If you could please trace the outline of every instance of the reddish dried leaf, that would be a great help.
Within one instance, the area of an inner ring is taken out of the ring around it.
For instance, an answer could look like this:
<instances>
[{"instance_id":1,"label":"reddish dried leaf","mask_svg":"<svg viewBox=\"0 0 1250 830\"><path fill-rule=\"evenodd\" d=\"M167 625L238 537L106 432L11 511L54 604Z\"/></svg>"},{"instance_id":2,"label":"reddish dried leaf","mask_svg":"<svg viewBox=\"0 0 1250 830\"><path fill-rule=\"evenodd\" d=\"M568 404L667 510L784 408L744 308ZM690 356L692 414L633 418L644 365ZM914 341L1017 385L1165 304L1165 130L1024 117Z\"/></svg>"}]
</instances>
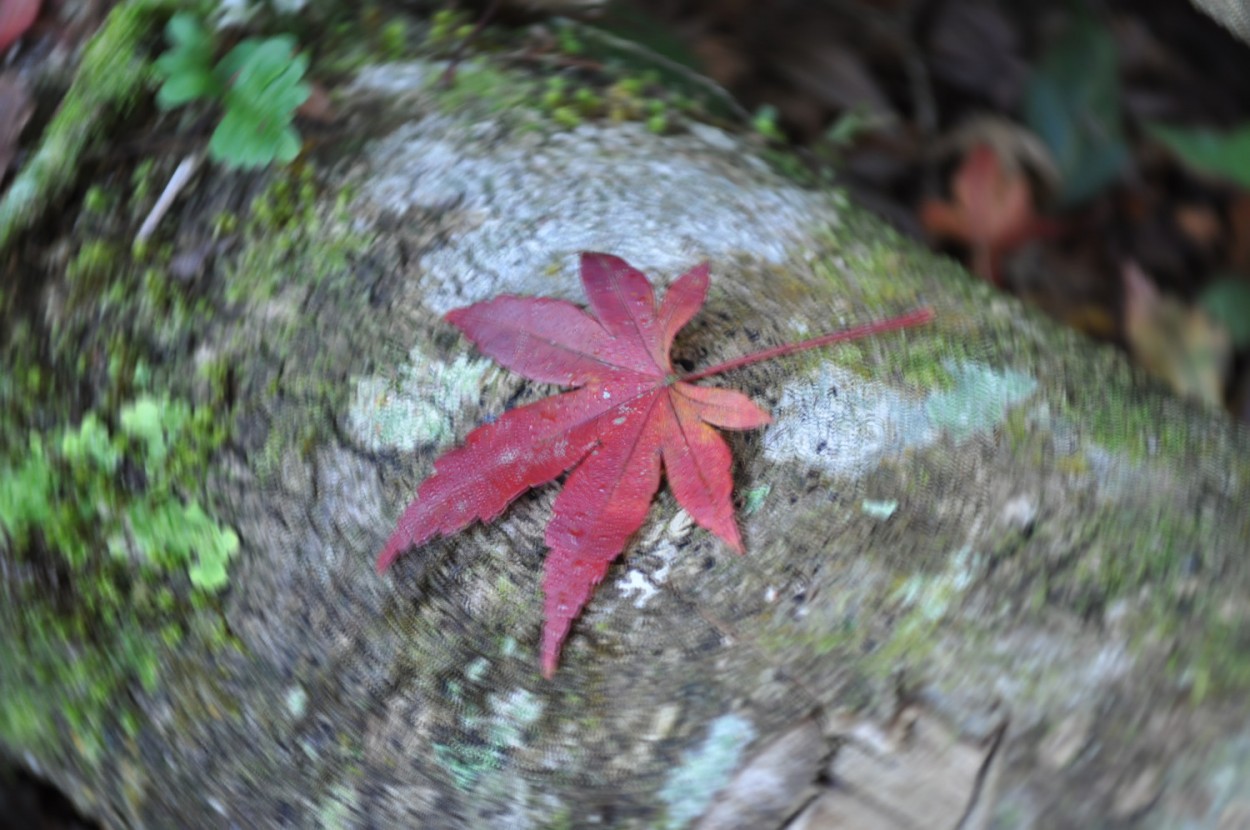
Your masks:
<instances>
[{"instance_id":1,"label":"reddish dried leaf","mask_svg":"<svg viewBox=\"0 0 1250 830\"><path fill-rule=\"evenodd\" d=\"M0 53L5 50L26 32L38 16L42 0L1 0L0 5Z\"/></svg>"},{"instance_id":2,"label":"reddish dried leaf","mask_svg":"<svg viewBox=\"0 0 1250 830\"><path fill-rule=\"evenodd\" d=\"M972 271L989 282L999 283L997 262L1002 255L1031 238L1051 232L1049 225L1035 216L1030 183L1022 172L1005 168L994 149L989 144L977 144L969 152L952 181L953 200L949 202L930 200L922 206L921 221L928 232L938 237L951 237L967 243L972 250Z\"/></svg>"},{"instance_id":3,"label":"reddish dried leaf","mask_svg":"<svg viewBox=\"0 0 1250 830\"><path fill-rule=\"evenodd\" d=\"M546 530L545 615L541 669L550 677L572 623L611 564L644 521L664 469L677 502L700 524L740 553L743 547L732 509L731 453L714 427L748 430L769 423L769 415L738 391L693 385L690 381L762 359L928 320L927 311L775 349L683 377L675 374L668 355L675 335L701 308L708 288L708 265L701 264L675 281L657 308L651 284L644 275L614 255L583 253L580 272L594 316L565 301L503 296L452 312L446 317L483 351L501 364L533 380L579 387L509 412L470 433L464 444L435 460L435 473L422 483L377 560L380 572L405 550L497 516L524 491L572 469Z\"/></svg>"}]
</instances>

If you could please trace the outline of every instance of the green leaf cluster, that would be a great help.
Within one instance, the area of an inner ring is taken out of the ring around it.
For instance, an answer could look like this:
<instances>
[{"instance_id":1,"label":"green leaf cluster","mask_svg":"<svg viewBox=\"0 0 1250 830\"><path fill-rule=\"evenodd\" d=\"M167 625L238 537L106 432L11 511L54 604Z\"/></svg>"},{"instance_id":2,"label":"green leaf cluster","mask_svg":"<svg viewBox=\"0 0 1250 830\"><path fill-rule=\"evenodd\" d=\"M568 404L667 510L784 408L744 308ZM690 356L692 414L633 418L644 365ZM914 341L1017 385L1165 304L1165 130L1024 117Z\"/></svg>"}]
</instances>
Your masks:
<instances>
[{"instance_id":1,"label":"green leaf cluster","mask_svg":"<svg viewBox=\"0 0 1250 830\"><path fill-rule=\"evenodd\" d=\"M224 114L209 142L210 157L228 166L256 168L276 161L287 164L299 154L300 139L292 124L295 112L310 95L310 88L303 80L308 64L307 56L297 53L294 37L283 35L263 39L249 38L240 42L214 64L217 47L214 37L193 14L181 13L171 17L165 29L170 48L155 61L156 71L164 80L156 95L159 106L168 109L202 99L219 102Z\"/></svg>"}]
</instances>

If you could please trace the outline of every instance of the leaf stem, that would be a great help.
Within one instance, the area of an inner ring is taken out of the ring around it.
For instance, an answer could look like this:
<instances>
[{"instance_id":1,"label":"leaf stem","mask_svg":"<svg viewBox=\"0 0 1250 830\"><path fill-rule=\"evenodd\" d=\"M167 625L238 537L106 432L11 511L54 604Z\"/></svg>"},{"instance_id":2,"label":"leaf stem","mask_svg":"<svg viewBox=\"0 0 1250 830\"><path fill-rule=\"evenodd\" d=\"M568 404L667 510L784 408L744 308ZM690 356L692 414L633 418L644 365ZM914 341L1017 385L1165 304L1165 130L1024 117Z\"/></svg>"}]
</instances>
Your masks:
<instances>
[{"instance_id":1,"label":"leaf stem","mask_svg":"<svg viewBox=\"0 0 1250 830\"><path fill-rule=\"evenodd\" d=\"M694 381L767 360L844 341L857 339L879 333L920 325L932 320L936 314L928 307L918 309L901 316L856 326L795 343L785 344L750 354L681 376L678 380L685 382Z\"/></svg>"}]
</instances>

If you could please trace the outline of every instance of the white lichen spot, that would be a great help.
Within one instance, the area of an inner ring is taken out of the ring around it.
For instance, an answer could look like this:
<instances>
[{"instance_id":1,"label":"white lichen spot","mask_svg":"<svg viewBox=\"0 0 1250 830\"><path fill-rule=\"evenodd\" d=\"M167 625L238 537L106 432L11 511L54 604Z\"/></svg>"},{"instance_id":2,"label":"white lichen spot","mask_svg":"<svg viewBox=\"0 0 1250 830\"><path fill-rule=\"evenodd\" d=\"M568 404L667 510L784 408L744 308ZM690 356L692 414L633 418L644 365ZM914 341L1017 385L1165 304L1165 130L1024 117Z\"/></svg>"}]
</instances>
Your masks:
<instances>
[{"instance_id":1,"label":"white lichen spot","mask_svg":"<svg viewBox=\"0 0 1250 830\"><path fill-rule=\"evenodd\" d=\"M666 536L675 542L684 539L691 531L694 525L692 516L685 509L680 509L669 522L666 527Z\"/></svg>"},{"instance_id":2,"label":"white lichen spot","mask_svg":"<svg viewBox=\"0 0 1250 830\"><path fill-rule=\"evenodd\" d=\"M681 710L681 706L673 701L662 705L657 709L647 736L649 741L657 741L666 738L672 731L678 720Z\"/></svg>"},{"instance_id":3,"label":"white lichen spot","mask_svg":"<svg viewBox=\"0 0 1250 830\"><path fill-rule=\"evenodd\" d=\"M757 734L749 720L731 712L713 721L707 735L698 747L684 754L681 762L671 774L659 794L667 809L663 826L667 830L679 830L704 813L718 792L728 783L741 760L744 751Z\"/></svg>"},{"instance_id":4,"label":"white lichen spot","mask_svg":"<svg viewBox=\"0 0 1250 830\"><path fill-rule=\"evenodd\" d=\"M658 593L659 589L654 586L646 574L640 570L630 569L617 585L623 598L628 598L637 594L633 602L634 607L638 609L645 608L651 599Z\"/></svg>"},{"instance_id":5,"label":"white lichen spot","mask_svg":"<svg viewBox=\"0 0 1250 830\"><path fill-rule=\"evenodd\" d=\"M298 719L302 717L306 709L308 697L307 693L301 685L294 685L288 689L285 698L285 702L288 710L293 718Z\"/></svg>"},{"instance_id":6,"label":"white lichen spot","mask_svg":"<svg viewBox=\"0 0 1250 830\"><path fill-rule=\"evenodd\" d=\"M325 830L336 830L357 826L354 820L357 809L357 794L354 787L346 783L341 783L332 788L320 802L317 807L317 825Z\"/></svg>"},{"instance_id":7,"label":"white lichen spot","mask_svg":"<svg viewBox=\"0 0 1250 830\"><path fill-rule=\"evenodd\" d=\"M511 748L521 745L523 738L523 731L541 717L543 710L543 701L526 689L520 688L511 691L504 695L491 695L490 706L492 712L491 731L494 743Z\"/></svg>"},{"instance_id":8,"label":"white lichen spot","mask_svg":"<svg viewBox=\"0 0 1250 830\"><path fill-rule=\"evenodd\" d=\"M472 661L465 667L464 674L465 678L471 682L477 683L484 677L490 665L489 661L484 657L478 657Z\"/></svg>"},{"instance_id":9,"label":"white lichen spot","mask_svg":"<svg viewBox=\"0 0 1250 830\"><path fill-rule=\"evenodd\" d=\"M668 531L664 539L658 541L654 535L648 544L655 544L649 556L659 560L659 566L647 571L637 568L631 568L617 584L622 597L627 598L637 594L633 602L635 608L644 609L666 581L678 552L675 542L684 536L690 530L689 516L683 509L667 527L660 526ZM687 519L681 531L676 534L672 532L673 523L678 521L683 515Z\"/></svg>"},{"instance_id":10,"label":"white lichen spot","mask_svg":"<svg viewBox=\"0 0 1250 830\"><path fill-rule=\"evenodd\" d=\"M905 619L899 629L907 628L913 615L917 618L915 622L934 623L944 617L956 601L973 582L982 569L981 557L969 548L963 548L952 555L945 570L937 575L916 574L905 580L893 594L893 598L912 613Z\"/></svg>"},{"instance_id":11,"label":"white lichen spot","mask_svg":"<svg viewBox=\"0 0 1250 830\"><path fill-rule=\"evenodd\" d=\"M355 76L348 88L352 92L382 93L396 95L412 92L426 87L430 79L439 75L444 70L439 65L424 61L412 61L410 62L395 62L363 67Z\"/></svg>"},{"instance_id":12,"label":"white lichen spot","mask_svg":"<svg viewBox=\"0 0 1250 830\"><path fill-rule=\"evenodd\" d=\"M861 506L861 510L864 515L883 521L889 519L897 510L899 505L897 500L877 500L863 499Z\"/></svg>"},{"instance_id":13,"label":"white lichen spot","mask_svg":"<svg viewBox=\"0 0 1250 830\"><path fill-rule=\"evenodd\" d=\"M410 354L411 362L400 367L390 376L379 375L358 379L348 418L349 427L358 441L369 450L394 449L408 452L419 446L447 447L455 440L454 426L456 413L466 404L478 398L482 388L497 371L491 362L462 355L450 363L428 357L414 348Z\"/></svg>"}]
</instances>

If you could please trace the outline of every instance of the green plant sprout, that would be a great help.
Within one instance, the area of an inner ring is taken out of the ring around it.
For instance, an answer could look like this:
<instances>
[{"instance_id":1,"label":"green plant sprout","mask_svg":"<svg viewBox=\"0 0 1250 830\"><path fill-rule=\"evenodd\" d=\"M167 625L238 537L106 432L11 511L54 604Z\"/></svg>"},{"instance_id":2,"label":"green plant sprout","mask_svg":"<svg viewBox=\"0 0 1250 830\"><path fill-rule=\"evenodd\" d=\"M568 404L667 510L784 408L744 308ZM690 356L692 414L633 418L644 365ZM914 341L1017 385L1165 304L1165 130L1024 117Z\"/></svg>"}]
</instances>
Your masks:
<instances>
[{"instance_id":1,"label":"green plant sprout","mask_svg":"<svg viewBox=\"0 0 1250 830\"><path fill-rule=\"evenodd\" d=\"M294 37L285 35L263 39L249 38L240 42L214 65L217 43L194 15L182 13L171 16L165 31L171 47L156 60L155 69L164 80L157 94L157 104L166 110L203 98L219 102L224 113L209 142L209 156L228 167L258 168L273 162L288 163L299 154L300 139L292 124L296 109L310 96L310 86L302 81L308 66L307 56L297 52Z\"/></svg>"}]
</instances>

